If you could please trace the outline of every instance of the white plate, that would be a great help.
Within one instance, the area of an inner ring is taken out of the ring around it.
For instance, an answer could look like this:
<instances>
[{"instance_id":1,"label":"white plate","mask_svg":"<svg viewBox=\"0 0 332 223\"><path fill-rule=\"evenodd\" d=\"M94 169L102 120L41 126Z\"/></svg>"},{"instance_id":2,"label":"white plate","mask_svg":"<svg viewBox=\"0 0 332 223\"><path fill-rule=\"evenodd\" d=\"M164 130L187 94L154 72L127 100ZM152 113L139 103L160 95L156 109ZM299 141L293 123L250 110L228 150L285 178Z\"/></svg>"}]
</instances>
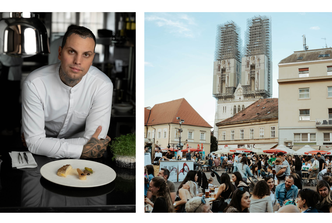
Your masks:
<instances>
[{"instance_id":1,"label":"white plate","mask_svg":"<svg viewBox=\"0 0 332 223\"><path fill-rule=\"evenodd\" d=\"M96 187L100 186L105 185L111 182L116 178L116 174L114 170L108 166L97 162L87 160L75 159L64 159L62 160L54 161L46 164L40 168L40 172L43 177L48 180L54 183L61 185L72 187L78 187L83 188ZM76 170L77 168L84 169L85 167L89 167L94 171L92 175L87 176L86 180L79 180L78 175ZM61 177L56 174L58 169L67 164L71 164L73 171L65 177Z\"/></svg>"}]
</instances>

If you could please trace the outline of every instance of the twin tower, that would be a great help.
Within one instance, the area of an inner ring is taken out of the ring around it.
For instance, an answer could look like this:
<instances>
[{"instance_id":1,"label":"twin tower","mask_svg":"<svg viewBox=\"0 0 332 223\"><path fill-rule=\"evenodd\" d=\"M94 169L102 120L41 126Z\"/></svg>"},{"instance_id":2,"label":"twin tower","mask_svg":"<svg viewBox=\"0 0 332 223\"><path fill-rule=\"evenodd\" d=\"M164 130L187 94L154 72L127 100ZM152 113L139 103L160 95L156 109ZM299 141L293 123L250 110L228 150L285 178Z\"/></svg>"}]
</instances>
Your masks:
<instances>
[{"instance_id":1,"label":"twin tower","mask_svg":"<svg viewBox=\"0 0 332 223\"><path fill-rule=\"evenodd\" d=\"M272 96L272 57L271 34L271 22L269 18L263 16L259 16L247 20L247 30L245 34L245 42L242 52L242 44L239 31L240 30L234 22L228 22L225 24L218 26L217 31L216 45L214 65L213 76L213 96L217 99L214 128L214 136L220 139L216 123L220 122L234 115L259 99L264 98L268 98Z\"/></svg>"}]
</instances>

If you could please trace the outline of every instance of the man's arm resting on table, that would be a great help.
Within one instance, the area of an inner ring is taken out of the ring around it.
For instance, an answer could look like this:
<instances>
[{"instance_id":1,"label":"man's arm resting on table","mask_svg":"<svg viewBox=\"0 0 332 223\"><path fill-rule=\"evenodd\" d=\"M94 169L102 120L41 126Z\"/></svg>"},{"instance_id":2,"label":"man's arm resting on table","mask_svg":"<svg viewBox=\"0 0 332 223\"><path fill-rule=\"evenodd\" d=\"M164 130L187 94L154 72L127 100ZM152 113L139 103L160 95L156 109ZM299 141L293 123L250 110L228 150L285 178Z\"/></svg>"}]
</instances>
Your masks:
<instances>
[{"instance_id":1,"label":"man's arm resting on table","mask_svg":"<svg viewBox=\"0 0 332 223\"><path fill-rule=\"evenodd\" d=\"M98 158L102 157L102 156L106 150L108 144L111 140L109 136L106 136L106 139L100 139L99 141L98 137L102 130L102 128L103 127L99 126L91 138L83 147L82 153L80 158L84 159L85 158ZM26 141L25 143L24 133L22 133L21 137L23 145L26 147Z\"/></svg>"},{"instance_id":2,"label":"man's arm resting on table","mask_svg":"<svg viewBox=\"0 0 332 223\"><path fill-rule=\"evenodd\" d=\"M83 146L83 149L82 154L80 158L98 158L102 157L102 156L106 150L108 144L111 140L109 136L106 136L106 139L102 139L98 140L98 137L102 130L102 128L103 127L99 126L96 131L92 136L90 140Z\"/></svg>"}]
</instances>

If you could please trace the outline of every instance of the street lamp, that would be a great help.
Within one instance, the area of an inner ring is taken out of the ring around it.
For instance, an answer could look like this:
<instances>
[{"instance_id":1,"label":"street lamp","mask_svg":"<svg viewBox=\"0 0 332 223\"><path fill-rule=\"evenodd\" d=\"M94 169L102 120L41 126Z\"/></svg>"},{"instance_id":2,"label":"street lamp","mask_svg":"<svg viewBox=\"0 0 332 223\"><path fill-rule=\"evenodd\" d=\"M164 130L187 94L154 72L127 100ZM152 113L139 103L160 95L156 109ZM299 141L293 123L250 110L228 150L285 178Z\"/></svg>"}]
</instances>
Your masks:
<instances>
[{"instance_id":1,"label":"street lamp","mask_svg":"<svg viewBox=\"0 0 332 223\"><path fill-rule=\"evenodd\" d=\"M181 151L183 147L183 144L181 142L181 134L183 131L181 127L181 126L184 122L184 120L179 117L177 117L177 120L179 120L179 123L180 127L178 131L179 133L179 145L178 143L177 148L178 146Z\"/></svg>"}]
</instances>

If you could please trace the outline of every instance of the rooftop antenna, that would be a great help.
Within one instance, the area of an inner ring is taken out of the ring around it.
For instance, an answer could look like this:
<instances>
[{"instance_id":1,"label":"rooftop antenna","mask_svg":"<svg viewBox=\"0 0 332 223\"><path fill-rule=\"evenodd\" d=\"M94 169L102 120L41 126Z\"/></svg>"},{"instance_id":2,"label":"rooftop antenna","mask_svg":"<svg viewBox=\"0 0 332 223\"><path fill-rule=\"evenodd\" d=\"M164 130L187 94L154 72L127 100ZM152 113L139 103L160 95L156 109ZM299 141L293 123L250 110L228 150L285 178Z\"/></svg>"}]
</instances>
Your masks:
<instances>
[{"instance_id":1,"label":"rooftop antenna","mask_svg":"<svg viewBox=\"0 0 332 223\"><path fill-rule=\"evenodd\" d=\"M306 46L306 39L305 35L302 35L303 39L303 48L305 51L308 50L308 46Z\"/></svg>"},{"instance_id":2,"label":"rooftop antenna","mask_svg":"<svg viewBox=\"0 0 332 223\"><path fill-rule=\"evenodd\" d=\"M325 40L325 48L327 48L326 39L327 38L321 38Z\"/></svg>"}]
</instances>

